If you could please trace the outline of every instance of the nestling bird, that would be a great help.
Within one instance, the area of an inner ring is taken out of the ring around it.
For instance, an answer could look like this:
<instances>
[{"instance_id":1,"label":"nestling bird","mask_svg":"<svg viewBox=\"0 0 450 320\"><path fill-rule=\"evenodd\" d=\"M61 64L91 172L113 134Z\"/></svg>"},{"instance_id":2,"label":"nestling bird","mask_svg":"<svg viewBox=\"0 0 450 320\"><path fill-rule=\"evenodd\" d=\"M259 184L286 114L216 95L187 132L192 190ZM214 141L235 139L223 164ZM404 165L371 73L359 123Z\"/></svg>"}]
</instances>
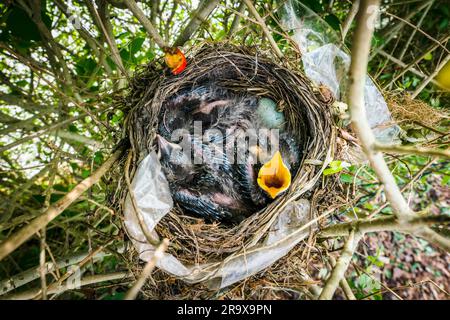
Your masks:
<instances>
[{"instance_id":1,"label":"nestling bird","mask_svg":"<svg viewBox=\"0 0 450 320\"><path fill-rule=\"evenodd\" d=\"M210 221L221 221L227 223L237 223L264 207L289 188L292 177L298 169L301 157L300 143L286 129L284 114L276 109L276 104L272 99L234 92L209 84L200 84L191 88L183 88L163 104L160 115L157 141L161 164L169 184L175 202L187 212Z\"/></svg>"}]
</instances>

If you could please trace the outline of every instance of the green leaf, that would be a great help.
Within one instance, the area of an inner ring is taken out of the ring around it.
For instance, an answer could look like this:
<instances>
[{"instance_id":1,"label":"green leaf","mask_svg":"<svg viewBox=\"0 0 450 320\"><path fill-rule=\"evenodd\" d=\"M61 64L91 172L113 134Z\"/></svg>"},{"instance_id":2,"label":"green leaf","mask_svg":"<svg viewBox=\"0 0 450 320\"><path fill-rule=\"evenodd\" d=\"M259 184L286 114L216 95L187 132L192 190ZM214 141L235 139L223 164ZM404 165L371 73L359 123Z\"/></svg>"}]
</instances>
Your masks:
<instances>
[{"instance_id":1,"label":"green leaf","mask_svg":"<svg viewBox=\"0 0 450 320\"><path fill-rule=\"evenodd\" d=\"M315 0L305 0L301 1L302 4L308 7L312 10L317 13L321 13L321 12L325 11L323 4L319 1ZM294 9L296 6L296 1L294 1L293 3L294 5Z\"/></svg>"},{"instance_id":2,"label":"green leaf","mask_svg":"<svg viewBox=\"0 0 450 320\"><path fill-rule=\"evenodd\" d=\"M24 80L19 80L21 81L17 81L15 84L18 86L23 88L24 87L28 84L28 81Z\"/></svg>"},{"instance_id":3,"label":"green leaf","mask_svg":"<svg viewBox=\"0 0 450 320\"><path fill-rule=\"evenodd\" d=\"M129 46L129 51L132 56L134 56L140 51L145 40L145 38L141 37L139 37L132 40Z\"/></svg>"},{"instance_id":4,"label":"green leaf","mask_svg":"<svg viewBox=\"0 0 450 320\"><path fill-rule=\"evenodd\" d=\"M33 40L38 41L42 39L40 34L35 23L31 20L26 12L19 7L13 6L9 14L6 22L7 26L6 28L11 32L11 34L23 40Z\"/></svg>"},{"instance_id":5,"label":"green leaf","mask_svg":"<svg viewBox=\"0 0 450 320\"><path fill-rule=\"evenodd\" d=\"M60 184L55 184L53 187L54 190L58 191L65 192L69 191L68 187L64 185Z\"/></svg>"},{"instance_id":6,"label":"green leaf","mask_svg":"<svg viewBox=\"0 0 450 320\"><path fill-rule=\"evenodd\" d=\"M81 173L82 178L84 179L90 176L91 172L89 169L83 169Z\"/></svg>"},{"instance_id":7,"label":"green leaf","mask_svg":"<svg viewBox=\"0 0 450 320\"><path fill-rule=\"evenodd\" d=\"M330 161L329 167L323 171L323 174L324 176L334 174L339 172L346 168L350 167L350 164L344 161L336 160L331 162Z\"/></svg>"},{"instance_id":8,"label":"green leaf","mask_svg":"<svg viewBox=\"0 0 450 320\"><path fill-rule=\"evenodd\" d=\"M97 62L93 59L89 57L85 57L78 60L75 67L77 72L77 75L82 76L90 76L93 72L97 66Z\"/></svg>"},{"instance_id":9,"label":"green leaf","mask_svg":"<svg viewBox=\"0 0 450 320\"><path fill-rule=\"evenodd\" d=\"M102 164L103 162L103 154L99 151L97 151L94 155L94 162L97 164Z\"/></svg>"},{"instance_id":10,"label":"green leaf","mask_svg":"<svg viewBox=\"0 0 450 320\"><path fill-rule=\"evenodd\" d=\"M449 19L447 18L445 18L441 20L438 26L439 31L440 30L444 30L448 29L449 23Z\"/></svg>"},{"instance_id":11,"label":"green leaf","mask_svg":"<svg viewBox=\"0 0 450 320\"><path fill-rule=\"evenodd\" d=\"M339 31L340 29L340 21L338 17L333 14L328 14L330 15L325 16L324 20L335 30Z\"/></svg>"},{"instance_id":12,"label":"green leaf","mask_svg":"<svg viewBox=\"0 0 450 320\"><path fill-rule=\"evenodd\" d=\"M77 133L79 131L77 127L73 124L70 124L68 127L69 131L72 132Z\"/></svg>"},{"instance_id":13,"label":"green leaf","mask_svg":"<svg viewBox=\"0 0 450 320\"><path fill-rule=\"evenodd\" d=\"M432 60L433 56L431 52L428 52L424 57L423 59L428 61Z\"/></svg>"},{"instance_id":14,"label":"green leaf","mask_svg":"<svg viewBox=\"0 0 450 320\"><path fill-rule=\"evenodd\" d=\"M379 261L377 257L372 256L368 255L370 256L367 256L368 261L380 268L384 266L384 263L380 261Z\"/></svg>"},{"instance_id":15,"label":"green leaf","mask_svg":"<svg viewBox=\"0 0 450 320\"><path fill-rule=\"evenodd\" d=\"M122 48L120 52L120 56L124 61L129 62L131 60L131 56L130 52L126 49Z\"/></svg>"},{"instance_id":16,"label":"green leaf","mask_svg":"<svg viewBox=\"0 0 450 320\"><path fill-rule=\"evenodd\" d=\"M340 180L344 183L349 183L349 184L353 182L353 177L351 175L347 174L341 174L340 176Z\"/></svg>"}]
</instances>

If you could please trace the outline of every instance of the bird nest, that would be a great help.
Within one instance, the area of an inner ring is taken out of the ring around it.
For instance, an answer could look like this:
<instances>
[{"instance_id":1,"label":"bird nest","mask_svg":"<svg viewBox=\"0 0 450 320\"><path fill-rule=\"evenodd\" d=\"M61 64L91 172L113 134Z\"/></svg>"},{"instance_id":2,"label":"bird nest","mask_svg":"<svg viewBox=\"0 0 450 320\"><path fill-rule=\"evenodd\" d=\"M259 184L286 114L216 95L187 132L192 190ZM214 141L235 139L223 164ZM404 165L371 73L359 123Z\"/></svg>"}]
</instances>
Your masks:
<instances>
[{"instance_id":1,"label":"bird nest","mask_svg":"<svg viewBox=\"0 0 450 320\"><path fill-rule=\"evenodd\" d=\"M144 158L157 148L155 141L160 120L159 116L165 102L185 88L191 88L201 83L214 82L216 86L231 92L267 97L278 102L278 106L284 113L287 126L290 131L301 136L302 150L301 162L288 191L260 210L249 216L237 225L229 225L217 222L209 223L201 219L187 215L180 206L175 205L171 211L161 219L154 230L160 238L170 239L169 253L184 265L195 266L202 266L211 272L194 270L201 275L197 277L182 279L192 283L208 280L223 266L224 261L244 256L254 248L260 248L260 244L267 238L281 212L301 199L311 199L315 190L324 188L322 173L332 158L334 151L335 134L331 109L332 98L313 86L299 68L278 63L270 55L265 55L252 48L237 47L226 44L205 44L187 53L188 65L184 72L175 76L169 73L161 61L155 61L138 71L130 84L128 96L120 103L128 109L125 131L131 146L128 152L129 162L122 161L123 168L132 180L139 164ZM129 192L124 178L118 183L122 191L120 196L122 207ZM312 205L306 221L301 222L309 227L314 225L307 223L315 218ZM299 67L301 61L297 60L293 60Z\"/></svg>"}]
</instances>

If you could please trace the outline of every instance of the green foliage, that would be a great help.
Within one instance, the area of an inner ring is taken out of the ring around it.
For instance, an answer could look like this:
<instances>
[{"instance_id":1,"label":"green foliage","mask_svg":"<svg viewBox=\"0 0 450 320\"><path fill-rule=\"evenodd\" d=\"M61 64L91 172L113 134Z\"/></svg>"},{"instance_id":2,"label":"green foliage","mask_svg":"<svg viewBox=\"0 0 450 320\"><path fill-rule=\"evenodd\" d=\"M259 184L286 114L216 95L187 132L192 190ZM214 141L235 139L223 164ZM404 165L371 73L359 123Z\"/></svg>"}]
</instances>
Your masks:
<instances>
[{"instance_id":1,"label":"green foliage","mask_svg":"<svg viewBox=\"0 0 450 320\"><path fill-rule=\"evenodd\" d=\"M331 161L328 167L323 171L323 175L325 176L334 174L340 172L345 168L347 168L351 165L350 164L344 161L336 160L332 161Z\"/></svg>"},{"instance_id":2,"label":"green foliage","mask_svg":"<svg viewBox=\"0 0 450 320\"><path fill-rule=\"evenodd\" d=\"M3 204L0 208L0 241L42 212L48 193L53 204L99 167L121 138L126 111L115 108L114 97L120 79L124 77L114 61L103 31L95 22L84 1L65 2L81 20L81 25L94 46L86 41L64 13L51 0L42 1L38 14L57 45L53 46L43 36L27 11L22 8L19 1L0 2L0 43L13 51L0 49L0 116L1 146L29 137L25 142L2 153L0 176L0 194ZM400 21L384 12L401 17L416 12L408 21L416 26L424 10L416 11L417 0L400 5L393 1L383 1L383 13L372 40L372 56L369 66L370 73L385 92L395 91L398 95L415 91L427 76L433 72L443 57L443 48L429 50L437 41L448 34L450 23L450 9L447 1L436 0L410 43L406 43L414 29L407 24L395 33L392 41L389 37ZM48 248L56 258L98 247L119 236L120 218L98 204L108 207L107 196L110 186L106 178L87 192L47 228ZM333 160L323 172L325 177L343 189L352 203L334 214L347 219L364 218L381 208L386 198L373 170L366 164L351 165L343 160ZM450 170L447 161L438 160L410 186L410 179L429 162L429 156L387 156L398 185L406 190L405 195L411 194L414 209L450 214L449 209L436 205L429 195L439 196L440 188L448 188L450 184ZM130 74L141 66L162 56L162 52L147 35L145 30L127 10L108 5L112 27L112 40L117 46L123 63ZM237 10L238 4L226 0L211 16L184 48L203 42L230 39L237 44L251 45L262 51L268 50L269 46L259 27L242 18L239 27L233 35L228 34L234 15L230 8ZM364 272L354 272L350 283L358 298L382 299L380 283L376 279L381 274L389 275L380 249L376 254L372 253L361 258ZM294 7L298 12L300 2L320 16L320 33L329 32L338 35L351 7L350 1L303 0L295 2ZM193 1L169 2L160 5L155 25L162 36L172 43L192 15ZM0 279L39 264L39 239L35 237L14 253L10 260L1 262ZM257 9L266 21L280 49L286 51L290 45L283 35L285 31L279 24L283 17L275 1L257 1ZM449 94L431 83L417 96L432 107L445 112L450 102ZM94 273L104 273L127 269L123 258L112 256L92 265ZM45 132L50 126L75 116L80 118L58 129L97 142L101 147L59 137L57 131ZM404 127L407 137L417 144L435 137L432 130L412 124ZM423 54L423 59L413 64L416 72L410 70L394 81L404 67L377 52L382 50L397 59L405 46L405 53L401 59L406 66ZM123 299L125 290L112 288L96 288L96 297L107 300ZM140 2L145 14L150 17L151 9L147 2ZM378 215L392 215L392 209L388 204ZM406 236L394 232L393 241L403 241ZM435 129L448 132L448 120ZM346 45L351 46L353 25L346 39ZM435 251L430 245L421 244L430 255ZM86 293L78 292L68 297L84 297ZM324 279L328 269L322 268L319 276ZM29 61L25 62L14 58L17 53ZM55 55L55 50L59 50L63 61ZM419 266L412 264L415 271ZM69 72L70 82L65 72Z\"/></svg>"}]
</instances>

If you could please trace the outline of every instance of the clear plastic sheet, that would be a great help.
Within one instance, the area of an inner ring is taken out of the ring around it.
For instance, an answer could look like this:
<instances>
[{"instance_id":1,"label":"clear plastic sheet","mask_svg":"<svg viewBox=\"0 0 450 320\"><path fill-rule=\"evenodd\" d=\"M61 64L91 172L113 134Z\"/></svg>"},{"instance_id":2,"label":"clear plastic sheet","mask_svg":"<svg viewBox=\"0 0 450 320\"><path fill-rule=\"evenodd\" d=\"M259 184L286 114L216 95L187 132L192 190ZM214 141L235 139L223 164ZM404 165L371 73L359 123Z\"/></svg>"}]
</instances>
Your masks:
<instances>
[{"instance_id":1,"label":"clear plastic sheet","mask_svg":"<svg viewBox=\"0 0 450 320\"><path fill-rule=\"evenodd\" d=\"M196 265L185 265L169 253L165 253L162 258L158 261L157 266L163 270L189 283L205 282L211 289L220 289L252 275L266 268L289 252L295 245L308 236L311 226L305 227L305 224L309 221L310 207L309 201L302 199L288 204L280 212L272 224L266 237L253 246L247 246L239 253L230 256L222 261ZM149 230L154 233L154 228L157 224L171 209L173 205L168 184L162 171L156 153L151 153L140 163L131 185L137 207ZM142 260L147 261L152 257L155 247L147 242L139 223L129 194L125 202L124 209L125 223L128 233Z\"/></svg>"},{"instance_id":2,"label":"clear plastic sheet","mask_svg":"<svg viewBox=\"0 0 450 320\"><path fill-rule=\"evenodd\" d=\"M298 1L293 0L288 2L284 8L284 22L285 28L293 32L292 39L297 43L302 54L302 59L305 75L317 85L325 85L330 89L338 100L345 101L346 88L348 84L348 72L350 64L350 57L342 48L341 40L335 31L324 21L312 11ZM377 139L382 142L389 143L396 141L400 130L397 125L393 125L391 115L383 96L369 76L367 76L364 90L365 96L365 104L367 116L372 129Z\"/></svg>"}]
</instances>

